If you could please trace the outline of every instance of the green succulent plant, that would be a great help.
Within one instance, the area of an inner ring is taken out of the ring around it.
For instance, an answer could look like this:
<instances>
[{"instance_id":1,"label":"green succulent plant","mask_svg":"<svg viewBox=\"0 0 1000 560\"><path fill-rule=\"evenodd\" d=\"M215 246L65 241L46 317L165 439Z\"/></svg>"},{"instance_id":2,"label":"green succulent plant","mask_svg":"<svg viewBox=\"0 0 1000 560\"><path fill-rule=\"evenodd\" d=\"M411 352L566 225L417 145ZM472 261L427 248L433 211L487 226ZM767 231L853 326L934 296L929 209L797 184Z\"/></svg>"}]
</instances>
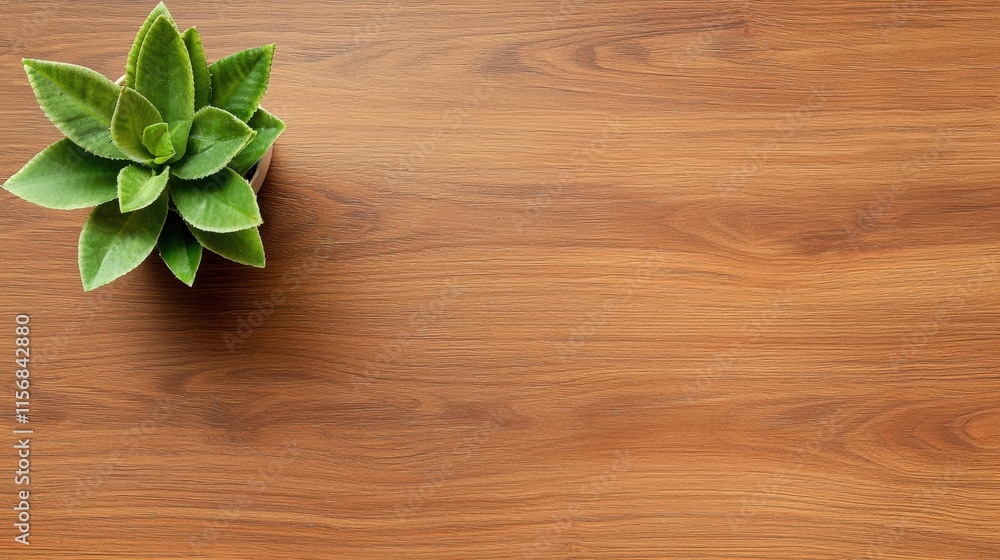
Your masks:
<instances>
[{"instance_id":1,"label":"green succulent plant","mask_svg":"<svg viewBox=\"0 0 1000 560\"><path fill-rule=\"evenodd\" d=\"M66 137L43 150L2 186L26 201L48 208L65 210L95 207L84 224L79 241L79 267L85 291L105 285L136 268L157 248L168 268L185 284L192 286L205 248L240 264L263 267L266 261L258 227L262 221L255 194L245 177L286 127L282 121L259 106L269 82L274 44L252 48L208 64L198 32L192 27L181 34L164 4L160 2L143 23L127 57L125 74L119 85L99 73L77 65L30 59L21 61L42 110Z\"/></svg>"}]
</instances>

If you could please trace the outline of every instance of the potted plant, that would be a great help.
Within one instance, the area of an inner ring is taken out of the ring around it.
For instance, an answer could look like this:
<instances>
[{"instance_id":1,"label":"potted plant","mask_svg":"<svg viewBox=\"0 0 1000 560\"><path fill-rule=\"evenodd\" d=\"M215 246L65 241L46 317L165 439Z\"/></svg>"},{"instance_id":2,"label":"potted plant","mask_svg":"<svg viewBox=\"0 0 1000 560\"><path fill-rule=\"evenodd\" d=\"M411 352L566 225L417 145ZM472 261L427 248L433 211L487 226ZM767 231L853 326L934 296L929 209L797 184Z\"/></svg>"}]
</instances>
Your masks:
<instances>
[{"instance_id":1,"label":"potted plant","mask_svg":"<svg viewBox=\"0 0 1000 560\"><path fill-rule=\"evenodd\" d=\"M88 291L113 281L140 265L156 247L172 274L191 287L205 248L240 264L263 267L266 261L258 228L262 220L251 180L259 190L274 143L285 123L259 106L268 86L274 44L242 51L209 64L195 27L181 33L163 3L158 4L143 23L127 57L125 74L117 83L92 70L76 65L24 58L23 67L43 112L66 137L43 150L2 186L12 194L43 207L66 210L93 207L79 238L79 267L84 289Z\"/></svg>"}]
</instances>

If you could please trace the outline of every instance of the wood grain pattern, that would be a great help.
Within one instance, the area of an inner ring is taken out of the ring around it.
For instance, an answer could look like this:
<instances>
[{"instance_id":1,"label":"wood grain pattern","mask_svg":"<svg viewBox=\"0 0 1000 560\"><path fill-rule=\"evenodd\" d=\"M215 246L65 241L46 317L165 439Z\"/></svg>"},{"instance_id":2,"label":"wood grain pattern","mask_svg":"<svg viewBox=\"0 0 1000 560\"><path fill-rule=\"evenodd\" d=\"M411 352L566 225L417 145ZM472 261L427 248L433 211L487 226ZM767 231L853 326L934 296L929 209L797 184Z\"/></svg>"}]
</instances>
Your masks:
<instances>
[{"instance_id":1,"label":"wood grain pattern","mask_svg":"<svg viewBox=\"0 0 1000 560\"><path fill-rule=\"evenodd\" d=\"M180 285L156 259L104 290L83 294L76 269L76 241L86 212L47 212L0 192L0 331L20 312L33 315L32 547L14 545L11 435L4 435L0 558L372 558L985 559L1000 556L1000 216L998 130L1000 14L996 2L754 1L211 2L172 1L169 6L181 26L198 25L210 59L266 42L279 43L266 107L287 122L261 196L268 267L254 271L208 256L193 290ZM1 177L7 177L59 134L39 111L18 65L22 56L73 62L116 76L150 2L97 1L82 10L65 1L0 4ZM3 425L13 428L11 391L4 390Z\"/></svg>"}]
</instances>

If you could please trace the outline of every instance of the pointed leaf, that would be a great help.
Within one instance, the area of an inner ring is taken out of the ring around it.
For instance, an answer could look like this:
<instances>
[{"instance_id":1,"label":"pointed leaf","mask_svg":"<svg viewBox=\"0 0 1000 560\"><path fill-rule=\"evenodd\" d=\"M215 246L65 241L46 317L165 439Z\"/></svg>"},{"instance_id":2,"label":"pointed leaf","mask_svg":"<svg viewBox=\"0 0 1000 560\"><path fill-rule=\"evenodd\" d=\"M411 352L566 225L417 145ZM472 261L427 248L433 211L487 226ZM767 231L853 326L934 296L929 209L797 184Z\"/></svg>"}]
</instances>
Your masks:
<instances>
[{"instance_id":1,"label":"pointed leaf","mask_svg":"<svg viewBox=\"0 0 1000 560\"><path fill-rule=\"evenodd\" d=\"M169 135L169 126L161 122L149 126L142 132L142 143L154 156L154 163L158 165L162 164L171 158L175 153Z\"/></svg>"},{"instance_id":2,"label":"pointed leaf","mask_svg":"<svg viewBox=\"0 0 1000 560\"><path fill-rule=\"evenodd\" d=\"M135 89L135 82L136 64L138 59L141 46L149 29L155 20L161 15L171 19L170 13L161 1L151 12L141 27L128 54L126 66L125 85Z\"/></svg>"},{"instance_id":3,"label":"pointed leaf","mask_svg":"<svg viewBox=\"0 0 1000 560\"><path fill-rule=\"evenodd\" d=\"M161 257L176 277L187 285L192 286L202 258L202 245L194 238L181 218L174 212L169 212L157 244Z\"/></svg>"},{"instance_id":4,"label":"pointed leaf","mask_svg":"<svg viewBox=\"0 0 1000 560\"><path fill-rule=\"evenodd\" d=\"M166 217L168 197L165 190L154 203L140 210L124 214L119 212L118 204L114 201L103 204L94 209L85 223L79 240L79 266L84 289L88 291L104 285L136 268L151 252L155 246Z\"/></svg>"},{"instance_id":5,"label":"pointed leaf","mask_svg":"<svg viewBox=\"0 0 1000 560\"><path fill-rule=\"evenodd\" d=\"M111 124L111 134L115 143L122 152L132 160L143 164L150 165L154 157L143 141L143 133L151 125L162 122L161 115L151 102L136 90L122 86Z\"/></svg>"},{"instance_id":6,"label":"pointed leaf","mask_svg":"<svg viewBox=\"0 0 1000 560\"><path fill-rule=\"evenodd\" d=\"M117 174L128 162L100 158L84 150L67 139L62 139L48 147L37 155L3 185L6 190L27 201L48 208L66 210L95 206L114 199L117 195Z\"/></svg>"},{"instance_id":7,"label":"pointed leaf","mask_svg":"<svg viewBox=\"0 0 1000 560\"><path fill-rule=\"evenodd\" d=\"M194 84L191 63L185 46L177 29L169 18L160 15L151 25L140 50L136 70L136 90L147 98L158 109L163 121L169 125L171 141L176 153L170 161L176 161L183 155L186 148L188 131L194 114Z\"/></svg>"},{"instance_id":8,"label":"pointed leaf","mask_svg":"<svg viewBox=\"0 0 1000 560\"><path fill-rule=\"evenodd\" d=\"M182 37L188 52L191 62L194 80L195 109L196 111L210 104L211 100L211 80L206 57L197 29L193 27L188 29L183 33Z\"/></svg>"},{"instance_id":9,"label":"pointed leaf","mask_svg":"<svg viewBox=\"0 0 1000 560\"><path fill-rule=\"evenodd\" d=\"M122 213L130 212L144 208L157 200L165 188L169 174L169 168L165 168L158 174L148 168L134 164L122 169L117 180L119 207Z\"/></svg>"},{"instance_id":10,"label":"pointed leaf","mask_svg":"<svg viewBox=\"0 0 1000 560\"><path fill-rule=\"evenodd\" d=\"M267 89L275 45L271 44L250 49L231 55L216 62L210 66L212 86L212 105L226 110L247 122L257 109Z\"/></svg>"},{"instance_id":11,"label":"pointed leaf","mask_svg":"<svg viewBox=\"0 0 1000 560\"><path fill-rule=\"evenodd\" d=\"M255 196L248 182L232 170L227 168L207 178L188 181L172 178L169 187L173 201L185 221L200 229L220 233L231 232L259 225L262 221Z\"/></svg>"},{"instance_id":12,"label":"pointed leaf","mask_svg":"<svg viewBox=\"0 0 1000 560\"><path fill-rule=\"evenodd\" d=\"M117 86L103 75L81 66L39 60L25 59L23 65L39 104L47 116L60 131L76 144L96 155L111 159L127 159L113 143L109 129L119 92Z\"/></svg>"},{"instance_id":13,"label":"pointed leaf","mask_svg":"<svg viewBox=\"0 0 1000 560\"><path fill-rule=\"evenodd\" d=\"M242 264L261 268L265 268L265 256L261 238L259 232L256 227L229 233L216 233L200 230L189 225L190 231L201 245L213 252L229 260Z\"/></svg>"},{"instance_id":14,"label":"pointed leaf","mask_svg":"<svg viewBox=\"0 0 1000 560\"><path fill-rule=\"evenodd\" d=\"M193 120L188 141L187 155L173 168L173 174L183 179L197 179L206 177L219 171L253 139L255 133L248 125L225 110L209 106L198 111Z\"/></svg>"},{"instance_id":15,"label":"pointed leaf","mask_svg":"<svg viewBox=\"0 0 1000 560\"><path fill-rule=\"evenodd\" d=\"M257 134L253 140L227 165L241 175L245 175L262 157L285 128L285 124L281 120L260 107L247 123Z\"/></svg>"}]
</instances>

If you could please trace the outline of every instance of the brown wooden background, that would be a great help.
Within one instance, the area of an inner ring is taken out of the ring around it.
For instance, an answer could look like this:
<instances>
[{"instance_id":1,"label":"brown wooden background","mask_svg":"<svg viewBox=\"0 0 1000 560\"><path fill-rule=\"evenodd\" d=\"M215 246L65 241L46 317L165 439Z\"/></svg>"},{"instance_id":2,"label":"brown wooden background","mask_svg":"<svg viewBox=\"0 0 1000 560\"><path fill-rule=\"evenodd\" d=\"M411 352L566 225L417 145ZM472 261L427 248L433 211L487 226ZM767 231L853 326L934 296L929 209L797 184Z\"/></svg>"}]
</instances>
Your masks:
<instances>
[{"instance_id":1,"label":"brown wooden background","mask_svg":"<svg viewBox=\"0 0 1000 560\"><path fill-rule=\"evenodd\" d=\"M0 331L12 330L15 313L31 313L33 351L32 547L13 543L13 370L2 375L1 558L505 558L986 559L1000 556L1000 142L1000 7L995 1L793 1L195 2L176 0L169 5L180 26L198 25L210 59L273 40L279 44L266 106L288 122L261 198L268 266L260 272L208 256L193 290L175 282L156 256L127 278L85 295L76 270L76 242L86 212L48 212L0 192ZM5 179L59 134L39 110L18 62L24 56L84 64L117 78L132 38L153 2L4 2L0 7L0 177ZM0 352L13 354L13 333L7 333Z\"/></svg>"}]
</instances>

